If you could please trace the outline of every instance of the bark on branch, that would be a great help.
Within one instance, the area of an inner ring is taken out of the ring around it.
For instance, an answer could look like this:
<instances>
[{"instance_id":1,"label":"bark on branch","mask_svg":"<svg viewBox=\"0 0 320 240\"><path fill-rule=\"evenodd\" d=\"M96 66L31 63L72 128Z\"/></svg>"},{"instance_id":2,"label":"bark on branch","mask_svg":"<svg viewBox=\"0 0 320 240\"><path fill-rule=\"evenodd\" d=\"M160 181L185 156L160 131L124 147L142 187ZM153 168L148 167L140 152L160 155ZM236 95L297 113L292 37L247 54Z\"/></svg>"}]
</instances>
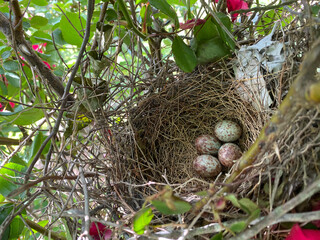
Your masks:
<instances>
[{"instance_id":1,"label":"bark on branch","mask_svg":"<svg viewBox=\"0 0 320 240\"><path fill-rule=\"evenodd\" d=\"M63 84L61 80L58 76L54 75L52 71L45 65L43 61L36 53L33 49L31 45L27 42L24 36L24 30L19 26L22 26L21 22L22 22L21 16L17 17L15 21L16 26L2 13L0 11L0 30L6 37L8 41L12 46L16 48L17 52L24 58L27 63L33 68L43 81L47 81L47 82L58 95L60 97L62 97L64 93L64 88ZM68 101L73 102L73 97L69 95L68 97ZM21 13L20 9L15 9L15 13L19 12ZM16 4L12 7L16 8L20 6Z\"/></svg>"}]
</instances>

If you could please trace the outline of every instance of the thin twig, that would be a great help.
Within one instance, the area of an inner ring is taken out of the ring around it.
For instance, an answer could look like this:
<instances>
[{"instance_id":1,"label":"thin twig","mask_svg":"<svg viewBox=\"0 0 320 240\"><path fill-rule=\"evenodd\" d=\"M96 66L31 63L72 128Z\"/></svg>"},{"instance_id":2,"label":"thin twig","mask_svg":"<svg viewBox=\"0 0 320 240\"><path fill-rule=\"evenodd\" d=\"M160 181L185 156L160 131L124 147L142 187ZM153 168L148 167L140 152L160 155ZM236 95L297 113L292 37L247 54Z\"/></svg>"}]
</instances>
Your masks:
<instances>
[{"instance_id":1,"label":"thin twig","mask_svg":"<svg viewBox=\"0 0 320 240\"><path fill-rule=\"evenodd\" d=\"M295 197L290 200L286 203L278 207L265 218L255 225L255 226L232 238L229 240L246 240L251 238L257 234L263 229L266 227L271 225L288 212L298 205L300 204L316 193L320 191L320 179L318 179L309 186Z\"/></svg>"},{"instance_id":2,"label":"thin twig","mask_svg":"<svg viewBox=\"0 0 320 240\"><path fill-rule=\"evenodd\" d=\"M289 5L293 3L296 3L297 1L298 0L294 0L290 1L284 2L283 3L276 5L270 5L262 7L257 7L246 9L242 9L230 12L230 14L239 13L244 13L253 12L269 10L281 8L281 7Z\"/></svg>"},{"instance_id":3,"label":"thin twig","mask_svg":"<svg viewBox=\"0 0 320 240\"><path fill-rule=\"evenodd\" d=\"M5 231L9 226L14 218L22 213L22 211L32 203L35 198L41 194L41 191L39 191L34 194L34 195L27 199L24 203L19 205L18 207L21 207L15 212L13 209L10 213L1 224L0 227L0 239L4 239L3 235Z\"/></svg>"},{"instance_id":4,"label":"thin twig","mask_svg":"<svg viewBox=\"0 0 320 240\"><path fill-rule=\"evenodd\" d=\"M84 231L82 235L87 236L89 236L90 222L89 202L89 196L87 188L86 180L84 174L83 169L80 165L79 169L82 186L83 190L84 198L84 214L85 212L84 221Z\"/></svg>"},{"instance_id":5,"label":"thin twig","mask_svg":"<svg viewBox=\"0 0 320 240\"><path fill-rule=\"evenodd\" d=\"M95 1L93 0L89 0L88 3L87 18L85 34L79 53L76 62L74 66L67 84L64 90L64 93L62 97L62 102L58 117L56 121L55 125L52 131L49 136L45 139L36 155L32 161L27 171L28 175L27 173L25 180L25 184L27 182L29 178L29 174L31 173L34 166L38 160L47 143L55 136L59 129L60 124L62 120L63 114L65 110L63 109L66 107L68 98L66 97L69 93L71 86L71 85L76 74L82 59L87 44L89 40L90 34L90 28L92 16L94 8L94 5ZM49 151L46 158L46 162L50 161L53 148L53 145L51 144Z\"/></svg>"}]
</instances>

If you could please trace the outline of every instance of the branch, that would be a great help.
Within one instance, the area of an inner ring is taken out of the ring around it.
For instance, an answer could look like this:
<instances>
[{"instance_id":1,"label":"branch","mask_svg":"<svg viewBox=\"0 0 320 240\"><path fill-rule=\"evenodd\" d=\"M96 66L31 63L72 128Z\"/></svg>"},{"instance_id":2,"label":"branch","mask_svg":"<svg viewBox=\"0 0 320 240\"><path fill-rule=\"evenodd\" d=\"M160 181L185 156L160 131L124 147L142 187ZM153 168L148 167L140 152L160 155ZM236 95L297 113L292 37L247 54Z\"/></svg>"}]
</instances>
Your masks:
<instances>
[{"instance_id":1,"label":"branch","mask_svg":"<svg viewBox=\"0 0 320 240\"><path fill-rule=\"evenodd\" d=\"M90 34L90 28L92 16L93 14L95 1L94 0L90 0L88 1L87 10L87 19L85 33L83 41L77 58L76 62L73 67L71 74L65 89L63 90L62 101L60 111L53 129L49 136L46 138L40 147L39 150L29 166L29 167L26 173L25 182L25 184L28 180L33 168L38 160L47 143L56 135L59 129L60 124L62 120L63 115L65 106L67 105L67 100L66 96L67 96L71 87L71 85L80 65L86 46L89 40ZM45 172L46 172L51 156L53 150L53 146L52 143L46 157L46 165Z\"/></svg>"},{"instance_id":2,"label":"branch","mask_svg":"<svg viewBox=\"0 0 320 240\"><path fill-rule=\"evenodd\" d=\"M317 68L320 64L320 37L315 43L313 47L305 57L300 67L300 72L298 76L291 86L287 95L281 104L278 110L262 130L257 140L241 158L238 162L236 170L227 178L226 183L232 183L236 177L238 177L244 169L252 164L256 159L259 153L266 151L279 135L280 131L287 125L293 115L298 111L300 107L308 106L314 104L305 97L311 86L318 86L319 84L314 76ZM224 187L221 192L227 191L229 187Z\"/></svg>"},{"instance_id":3,"label":"branch","mask_svg":"<svg viewBox=\"0 0 320 240\"><path fill-rule=\"evenodd\" d=\"M36 223L26 218L23 218L23 220L27 223L29 227L35 230L45 236L50 237L55 240L66 240L66 238L52 231L50 232L47 228L43 227Z\"/></svg>"},{"instance_id":4,"label":"branch","mask_svg":"<svg viewBox=\"0 0 320 240\"><path fill-rule=\"evenodd\" d=\"M47 81L49 84L58 95L60 97L62 97L64 92L64 87L60 78L53 74L53 72L45 65L43 61L36 53L30 44L25 39L23 30L18 27L12 33L11 28L12 24L9 20L4 14L0 12L0 31L6 36L8 41L14 46L16 46L17 50L20 54L30 66L35 69L37 73L43 81ZM15 8L20 7L15 5L14 12L21 13L20 9L18 10ZM69 94L68 101L73 102L73 98Z\"/></svg>"},{"instance_id":5,"label":"branch","mask_svg":"<svg viewBox=\"0 0 320 240\"><path fill-rule=\"evenodd\" d=\"M144 40L148 39L147 38L147 36L146 36L141 32L139 30L134 24L130 16L126 6L123 0L117 0L119 8L127 22L127 25L128 29L132 29L133 33L134 32L140 37Z\"/></svg>"},{"instance_id":6,"label":"branch","mask_svg":"<svg viewBox=\"0 0 320 240\"><path fill-rule=\"evenodd\" d=\"M255 226L232 238L229 240L246 240L251 238L260 232L264 228L273 224L273 222L277 222L277 219L281 217L287 212L291 210L295 207L303 202L307 199L312 196L316 193L320 191L320 179L318 179L303 191L301 192L295 197L290 200L286 203L278 207L266 217L256 225Z\"/></svg>"},{"instance_id":7,"label":"branch","mask_svg":"<svg viewBox=\"0 0 320 240\"><path fill-rule=\"evenodd\" d=\"M13 209L10 213L1 224L0 227L0 239L4 239L4 234L6 229L8 228L12 221L16 216L21 214L23 210L29 206L34 200L38 196L42 193L39 191L38 191L31 197L27 198L27 200L18 205L18 209L19 208L15 213Z\"/></svg>"},{"instance_id":8,"label":"branch","mask_svg":"<svg viewBox=\"0 0 320 240\"><path fill-rule=\"evenodd\" d=\"M187 236L187 239L194 239L194 237L200 235L218 233L225 230L225 228L230 228L234 224L240 221L247 221L247 219L243 218L242 219L230 220L231 221L222 222L222 224L218 223L214 223L203 226L196 228L190 230ZM270 222L269 226L280 223L285 222L308 222L320 219L320 211L314 211L310 212L298 213L290 214L286 214L279 218L275 219L271 222ZM167 231L154 234L151 235L153 239L159 239L161 236L161 239L177 239L185 230L176 230L169 233ZM251 222L249 225L254 226L250 228L253 228L261 222L265 220L268 216L266 217L261 217ZM250 239L249 235L246 239ZM236 237L237 240L239 239Z\"/></svg>"},{"instance_id":9,"label":"branch","mask_svg":"<svg viewBox=\"0 0 320 240\"><path fill-rule=\"evenodd\" d=\"M78 178L78 176L63 176L53 175L49 175L40 178L34 181L32 181L16 189L9 193L7 197L10 198L12 198L18 195L36 185L41 182L49 180L74 180ZM90 172L82 174L85 177L92 177L96 176L96 174L91 172Z\"/></svg>"},{"instance_id":10,"label":"branch","mask_svg":"<svg viewBox=\"0 0 320 240\"><path fill-rule=\"evenodd\" d=\"M23 16L17 0L13 0L9 3L11 3L12 9L14 13L15 17L15 19L14 28L18 31L22 31L22 20Z\"/></svg>"},{"instance_id":11,"label":"branch","mask_svg":"<svg viewBox=\"0 0 320 240\"><path fill-rule=\"evenodd\" d=\"M14 139L5 137L0 137L0 145L19 145L23 140L18 139Z\"/></svg>"}]
</instances>

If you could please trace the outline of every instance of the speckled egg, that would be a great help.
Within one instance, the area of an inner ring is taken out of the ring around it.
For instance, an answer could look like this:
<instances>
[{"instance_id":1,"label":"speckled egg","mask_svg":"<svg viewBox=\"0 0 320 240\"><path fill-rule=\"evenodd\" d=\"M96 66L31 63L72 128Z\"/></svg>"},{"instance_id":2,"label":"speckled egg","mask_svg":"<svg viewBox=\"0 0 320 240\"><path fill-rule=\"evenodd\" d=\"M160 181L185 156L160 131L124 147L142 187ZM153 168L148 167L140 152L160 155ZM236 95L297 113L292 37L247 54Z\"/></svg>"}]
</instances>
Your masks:
<instances>
[{"instance_id":1,"label":"speckled egg","mask_svg":"<svg viewBox=\"0 0 320 240\"><path fill-rule=\"evenodd\" d=\"M210 155L200 155L194 160L193 165L194 170L202 177L213 177L218 175L221 171L221 165L218 159Z\"/></svg>"},{"instance_id":2,"label":"speckled egg","mask_svg":"<svg viewBox=\"0 0 320 240\"><path fill-rule=\"evenodd\" d=\"M218 152L218 158L221 164L227 167L231 167L234 163L236 159L237 160L242 156L242 152L239 146L233 143L226 143L222 145Z\"/></svg>"},{"instance_id":3,"label":"speckled egg","mask_svg":"<svg viewBox=\"0 0 320 240\"><path fill-rule=\"evenodd\" d=\"M215 127L215 134L218 139L224 142L232 142L237 140L240 138L242 131L240 126L236 123L232 121L228 120L224 120L218 122Z\"/></svg>"},{"instance_id":4,"label":"speckled egg","mask_svg":"<svg viewBox=\"0 0 320 240\"><path fill-rule=\"evenodd\" d=\"M217 154L220 147L221 147L221 143L220 142L216 137L209 135L201 135L203 136L199 136L195 141L195 146L199 154Z\"/></svg>"}]
</instances>

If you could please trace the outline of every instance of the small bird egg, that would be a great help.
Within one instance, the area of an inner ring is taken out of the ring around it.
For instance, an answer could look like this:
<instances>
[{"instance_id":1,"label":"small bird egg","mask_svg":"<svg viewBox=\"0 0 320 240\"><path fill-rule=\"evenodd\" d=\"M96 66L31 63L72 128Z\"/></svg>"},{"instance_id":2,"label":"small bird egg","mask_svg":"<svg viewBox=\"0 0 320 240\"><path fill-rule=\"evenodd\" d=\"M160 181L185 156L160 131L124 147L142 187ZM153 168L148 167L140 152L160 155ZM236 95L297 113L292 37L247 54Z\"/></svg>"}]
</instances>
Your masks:
<instances>
[{"instance_id":1,"label":"small bird egg","mask_svg":"<svg viewBox=\"0 0 320 240\"><path fill-rule=\"evenodd\" d=\"M215 132L216 137L220 140L224 142L232 142L237 140L240 138L242 131L240 126L236 123L232 121L228 120L222 120L224 121L220 121L216 124L214 132Z\"/></svg>"},{"instance_id":2,"label":"small bird egg","mask_svg":"<svg viewBox=\"0 0 320 240\"><path fill-rule=\"evenodd\" d=\"M233 143L226 143L222 145L218 152L218 158L221 164L227 167L231 167L234 163L234 161L239 159L242 155L242 152L239 146Z\"/></svg>"},{"instance_id":3,"label":"small bird egg","mask_svg":"<svg viewBox=\"0 0 320 240\"><path fill-rule=\"evenodd\" d=\"M200 155L194 160L193 165L194 170L202 177L213 177L218 175L221 171L221 165L218 159L210 155Z\"/></svg>"},{"instance_id":4,"label":"small bird egg","mask_svg":"<svg viewBox=\"0 0 320 240\"><path fill-rule=\"evenodd\" d=\"M203 136L199 136L195 141L195 146L199 154L217 154L220 147L221 147L221 143L220 142L216 137L209 135L201 135Z\"/></svg>"}]
</instances>

